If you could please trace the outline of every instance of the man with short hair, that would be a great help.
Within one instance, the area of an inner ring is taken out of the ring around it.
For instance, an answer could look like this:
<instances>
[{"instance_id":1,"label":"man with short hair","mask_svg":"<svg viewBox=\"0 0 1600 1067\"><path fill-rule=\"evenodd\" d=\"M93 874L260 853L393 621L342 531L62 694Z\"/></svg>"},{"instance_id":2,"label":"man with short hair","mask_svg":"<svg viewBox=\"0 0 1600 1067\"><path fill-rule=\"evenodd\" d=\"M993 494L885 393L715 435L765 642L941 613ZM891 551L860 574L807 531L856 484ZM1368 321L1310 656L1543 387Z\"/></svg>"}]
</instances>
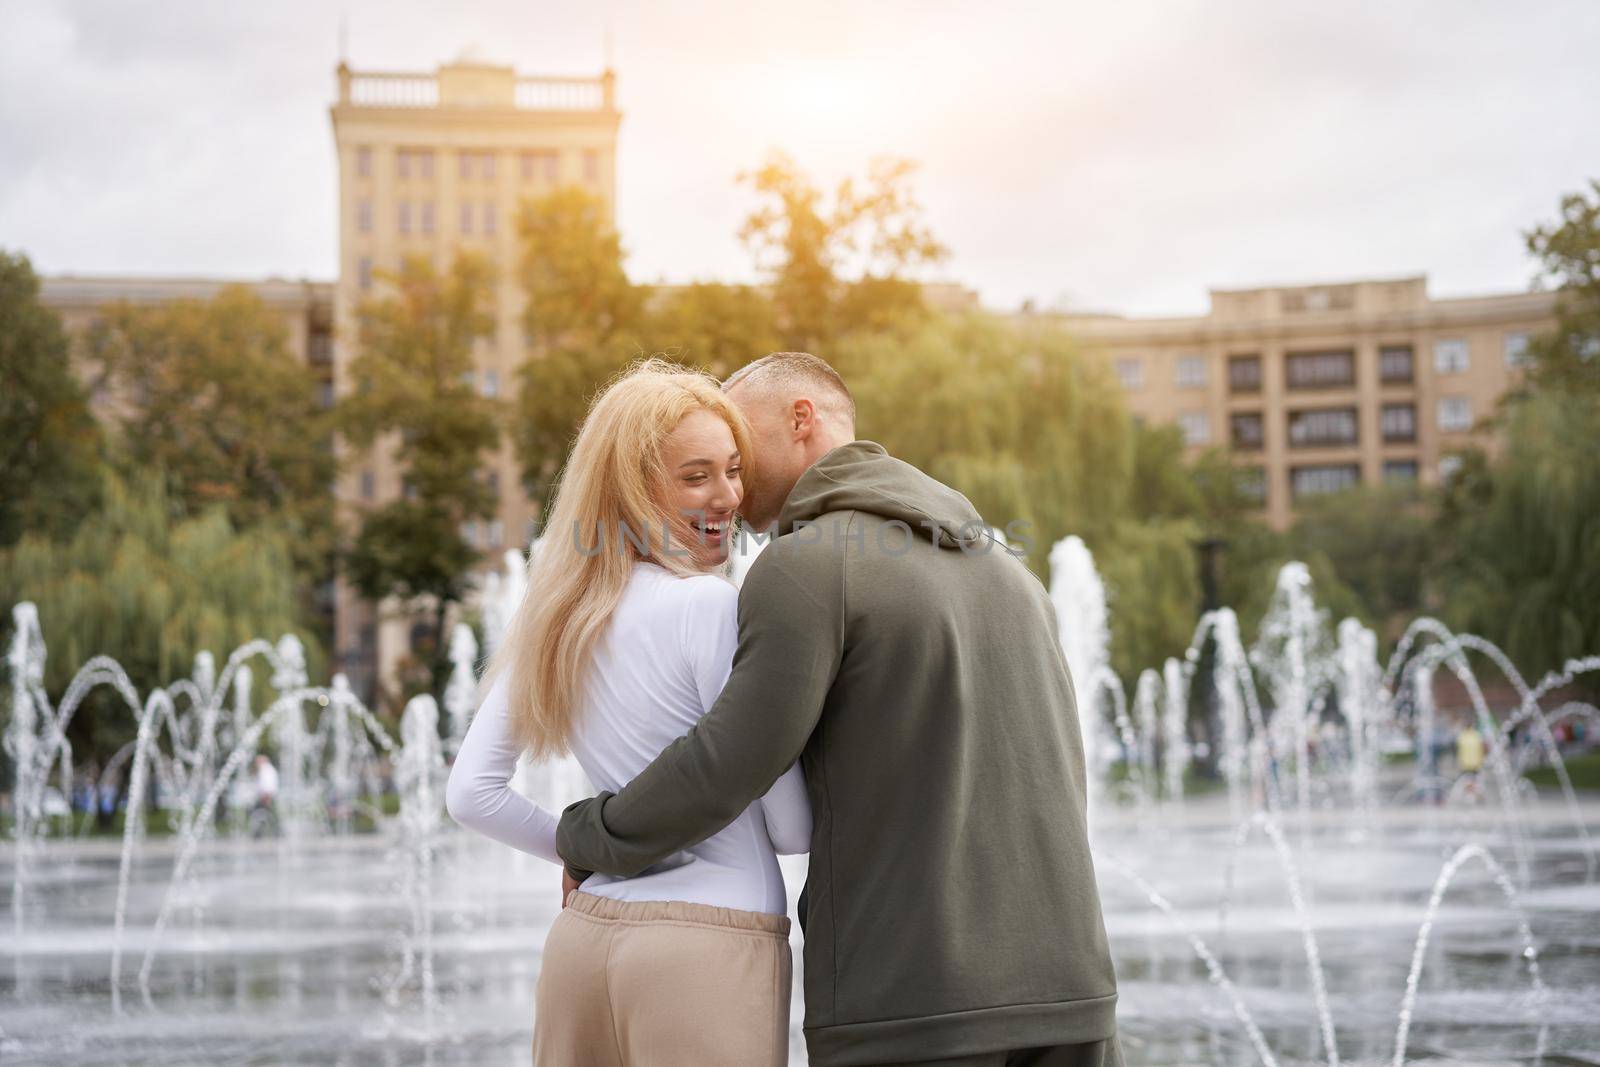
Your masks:
<instances>
[{"instance_id":1,"label":"man with short hair","mask_svg":"<svg viewBox=\"0 0 1600 1067\"><path fill-rule=\"evenodd\" d=\"M622 790L575 803L562 815L557 842L572 886L594 871L630 876L726 826L799 757L815 817L808 878L799 909L804 933L805 1031L811 1062L819 1067L865 1064L1102 1067L1121 1063L1115 1025L1116 987L1086 835L1084 761L1072 683L1059 644L1055 611L1041 583L989 531L966 497L855 436L853 399L831 366L807 353L773 353L736 372L724 387L750 423L754 452L740 512L751 527L777 535L751 566L738 598L739 644L727 684L708 714Z\"/></svg>"}]
</instances>

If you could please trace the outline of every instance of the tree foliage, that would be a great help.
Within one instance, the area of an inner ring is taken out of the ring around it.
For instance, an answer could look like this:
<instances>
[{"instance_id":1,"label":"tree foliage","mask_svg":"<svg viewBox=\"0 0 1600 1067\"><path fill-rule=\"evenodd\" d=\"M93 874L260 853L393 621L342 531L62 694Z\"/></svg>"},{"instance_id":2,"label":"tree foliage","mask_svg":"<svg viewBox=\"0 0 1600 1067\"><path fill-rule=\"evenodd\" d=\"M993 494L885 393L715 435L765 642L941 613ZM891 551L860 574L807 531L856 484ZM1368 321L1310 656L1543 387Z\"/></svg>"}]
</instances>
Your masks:
<instances>
[{"instance_id":1,"label":"tree foliage","mask_svg":"<svg viewBox=\"0 0 1600 1067\"><path fill-rule=\"evenodd\" d=\"M56 315L39 302L40 285L27 257L0 252L0 381L5 382L0 394L0 546L12 545L25 533L68 532L83 513L93 508L99 484L100 436L84 390L71 369L69 341Z\"/></svg>"},{"instance_id":2,"label":"tree foliage","mask_svg":"<svg viewBox=\"0 0 1600 1067\"><path fill-rule=\"evenodd\" d=\"M722 380L745 364L782 346L772 302L765 293L755 287L701 282L653 293L642 334L649 338L649 348L666 352L679 362L700 368Z\"/></svg>"},{"instance_id":3,"label":"tree foliage","mask_svg":"<svg viewBox=\"0 0 1600 1067\"><path fill-rule=\"evenodd\" d=\"M1535 227L1525 235L1528 250L1540 260L1542 276L1558 284L1557 327L1532 341L1528 351L1533 363L1529 379L1536 388L1548 391L1574 390L1600 396L1600 180L1591 179L1588 190L1569 194L1560 199L1560 221Z\"/></svg>"},{"instance_id":4,"label":"tree foliage","mask_svg":"<svg viewBox=\"0 0 1600 1067\"><path fill-rule=\"evenodd\" d=\"M863 182L847 176L828 197L788 156L774 153L763 166L739 176L758 196L759 203L738 232L769 279L778 328L786 348L814 351L851 332L881 327L924 306L914 275L921 268L942 262L949 254L922 219L922 210L910 187L915 165L903 159L874 160Z\"/></svg>"},{"instance_id":5,"label":"tree foliage","mask_svg":"<svg viewBox=\"0 0 1600 1067\"><path fill-rule=\"evenodd\" d=\"M85 338L84 353L89 368L109 396L113 436L126 459L137 466L166 472L172 497L192 515L218 504L237 528L280 525L289 535L299 573L305 576L307 587L326 576L337 538L332 488L336 469L329 418L316 405L316 380L310 368L290 352L284 322L247 286L230 286L210 300L181 299L154 305L117 303L104 307Z\"/></svg>"},{"instance_id":6,"label":"tree foliage","mask_svg":"<svg viewBox=\"0 0 1600 1067\"><path fill-rule=\"evenodd\" d=\"M1536 674L1600 649L1600 463L1600 403L1595 396L1551 391L1536 394L1513 405L1507 421L1504 451L1497 461L1472 463L1449 484L1436 529L1447 552L1439 569L1444 614L1452 626L1488 637L1501 645L1523 670Z\"/></svg>"},{"instance_id":7,"label":"tree foliage","mask_svg":"<svg viewBox=\"0 0 1600 1067\"><path fill-rule=\"evenodd\" d=\"M497 446L501 437L499 405L479 392L474 379L474 345L493 334L492 299L495 275L483 257L462 253L441 274L426 257L407 257L397 273L381 275L393 292L364 302L357 309L359 351L350 368L357 388L337 407L340 424L352 445L389 447L402 470L405 490L400 498L365 512L344 562L346 576L368 600L429 598L435 614L430 665L432 690L441 689L448 666L444 630L450 605L464 598L478 554L461 533L464 522L493 515L498 493L478 475L486 454Z\"/></svg>"},{"instance_id":8,"label":"tree foliage","mask_svg":"<svg viewBox=\"0 0 1600 1067\"><path fill-rule=\"evenodd\" d=\"M523 203L517 222L522 248L517 277L525 303L523 321L529 356L519 371L519 385L512 437L528 495L545 502L581 420L597 390L639 350L639 333L645 294L626 277L620 240L599 197L579 188L565 188Z\"/></svg>"},{"instance_id":9,"label":"tree foliage","mask_svg":"<svg viewBox=\"0 0 1600 1067\"><path fill-rule=\"evenodd\" d=\"M0 603L35 602L48 652L45 688L59 697L75 672L93 655L106 654L120 662L141 693L191 674L195 654L207 649L220 659L250 639L295 633L306 643L309 665L319 673L323 662L321 648L308 628L295 587L289 536L271 525L237 529L220 503L193 514L166 489L170 481L158 472L136 471L125 478L104 467L100 507L81 516L70 536L54 538L32 531L0 556ZM68 733L78 761L103 762L135 734L134 714L107 690L99 689L77 715Z\"/></svg>"}]
</instances>

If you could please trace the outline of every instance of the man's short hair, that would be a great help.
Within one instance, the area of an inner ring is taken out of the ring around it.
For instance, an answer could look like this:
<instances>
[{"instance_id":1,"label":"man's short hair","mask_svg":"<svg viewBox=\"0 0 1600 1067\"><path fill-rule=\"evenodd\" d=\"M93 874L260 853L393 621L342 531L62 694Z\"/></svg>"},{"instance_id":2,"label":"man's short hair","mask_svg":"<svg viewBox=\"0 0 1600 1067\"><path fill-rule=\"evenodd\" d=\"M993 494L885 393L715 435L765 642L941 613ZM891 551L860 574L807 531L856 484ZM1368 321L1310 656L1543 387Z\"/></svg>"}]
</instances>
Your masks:
<instances>
[{"instance_id":1,"label":"man's short hair","mask_svg":"<svg viewBox=\"0 0 1600 1067\"><path fill-rule=\"evenodd\" d=\"M759 390L761 394L779 395L802 391L812 394L825 417L841 424L841 428L853 428L856 414L854 400L842 378L826 361L807 352L774 352L753 361L732 374L722 384L724 392L740 384Z\"/></svg>"}]
</instances>

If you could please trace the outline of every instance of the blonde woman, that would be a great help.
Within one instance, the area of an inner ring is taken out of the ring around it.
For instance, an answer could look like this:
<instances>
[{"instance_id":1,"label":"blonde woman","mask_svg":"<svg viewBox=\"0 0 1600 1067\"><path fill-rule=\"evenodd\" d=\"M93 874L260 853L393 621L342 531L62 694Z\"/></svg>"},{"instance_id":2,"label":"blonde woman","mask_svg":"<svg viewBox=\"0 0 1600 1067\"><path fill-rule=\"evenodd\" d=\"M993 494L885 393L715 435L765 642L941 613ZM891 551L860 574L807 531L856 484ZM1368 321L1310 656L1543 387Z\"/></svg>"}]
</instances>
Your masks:
<instances>
[{"instance_id":1,"label":"blonde woman","mask_svg":"<svg viewBox=\"0 0 1600 1067\"><path fill-rule=\"evenodd\" d=\"M446 807L457 823L556 864L556 815L529 802L508 785L522 751L541 759L572 752L596 788L617 791L703 715L726 683L736 645L736 590L723 574L751 453L746 425L713 379L653 359L633 367L595 399L563 471L545 536L530 569L528 590L484 676L486 694L452 767ZM629 879L593 876L571 897L547 936L537 988L533 1057L536 1067L786 1064L791 972L785 890L775 854L807 851L812 818L797 765L720 832Z\"/></svg>"}]
</instances>

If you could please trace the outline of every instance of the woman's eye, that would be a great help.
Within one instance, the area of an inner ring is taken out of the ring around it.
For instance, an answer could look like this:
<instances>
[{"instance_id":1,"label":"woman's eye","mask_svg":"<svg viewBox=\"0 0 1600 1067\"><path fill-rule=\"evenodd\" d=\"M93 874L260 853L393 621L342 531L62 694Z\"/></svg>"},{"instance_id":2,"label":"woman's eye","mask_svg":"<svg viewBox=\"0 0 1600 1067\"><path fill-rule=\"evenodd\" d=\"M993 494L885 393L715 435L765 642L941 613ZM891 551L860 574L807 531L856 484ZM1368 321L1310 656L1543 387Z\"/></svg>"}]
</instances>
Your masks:
<instances>
[{"instance_id":1,"label":"woman's eye","mask_svg":"<svg viewBox=\"0 0 1600 1067\"><path fill-rule=\"evenodd\" d=\"M728 470L728 475L731 477L735 477L739 475L742 469L740 466L734 466Z\"/></svg>"}]
</instances>

